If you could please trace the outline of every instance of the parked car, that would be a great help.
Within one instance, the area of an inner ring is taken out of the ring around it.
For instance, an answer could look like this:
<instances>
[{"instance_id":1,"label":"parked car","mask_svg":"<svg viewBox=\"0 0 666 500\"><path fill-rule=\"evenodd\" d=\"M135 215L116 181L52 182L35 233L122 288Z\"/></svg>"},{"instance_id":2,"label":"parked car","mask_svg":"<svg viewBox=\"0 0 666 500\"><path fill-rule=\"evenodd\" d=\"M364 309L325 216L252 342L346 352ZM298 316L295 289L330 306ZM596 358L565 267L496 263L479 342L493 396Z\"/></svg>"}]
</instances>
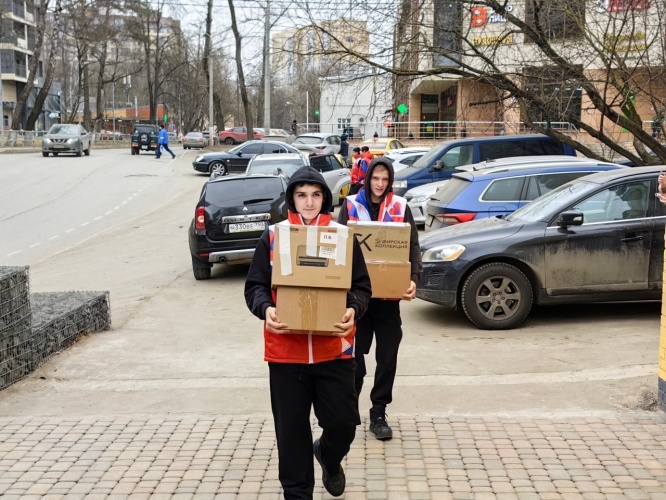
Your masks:
<instances>
[{"instance_id":1,"label":"parked car","mask_svg":"<svg viewBox=\"0 0 666 500\"><path fill-rule=\"evenodd\" d=\"M182 144L184 149L201 149L208 146L208 142L202 132L188 132L183 138Z\"/></svg>"},{"instance_id":2,"label":"parked car","mask_svg":"<svg viewBox=\"0 0 666 500\"><path fill-rule=\"evenodd\" d=\"M579 178L551 191L505 217L490 217L433 231L420 238L424 270L417 288L417 298L452 308L461 308L472 323L483 329L510 329L519 326L526 318L533 304L552 304L615 301L661 300L666 207L655 198L658 176L663 166L613 169Z\"/></svg>"},{"instance_id":3,"label":"parked car","mask_svg":"<svg viewBox=\"0 0 666 500\"><path fill-rule=\"evenodd\" d=\"M429 232L446 226L483 218L506 215L513 212L538 197L561 185L577 178L596 172L626 167L611 163L589 159L585 161L566 162L567 160L532 164L518 164L457 173L437 189L426 202L425 219L425 231Z\"/></svg>"},{"instance_id":4,"label":"parked car","mask_svg":"<svg viewBox=\"0 0 666 500\"><path fill-rule=\"evenodd\" d=\"M210 279L213 265L217 263L233 264L250 262L261 234L270 225L286 219L287 214L285 197L287 182L283 176L263 175L220 177L208 180L203 186L188 233L193 273L196 280Z\"/></svg>"},{"instance_id":5,"label":"parked car","mask_svg":"<svg viewBox=\"0 0 666 500\"><path fill-rule=\"evenodd\" d=\"M397 172L411 165L425 154L430 148L408 147L404 148L392 150L385 154L384 156L392 161L394 172Z\"/></svg>"},{"instance_id":6,"label":"parked car","mask_svg":"<svg viewBox=\"0 0 666 500\"><path fill-rule=\"evenodd\" d=\"M272 153L268 154L262 154L255 156L250 160L246 169L246 175L256 174L273 175L284 175L288 178L298 169L308 164L308 160L300 153Z\"/></svg>"},{"instance_id":7,"label":"parked car","mask_svg":"<svg viewBox=\"0 0 666 500\"><path fill-rule=\"evenodd\" d=\"M283 142L267 141L256 140L254 141L248 141L227 151L221 151L205 153L196 157L193 162L193 169L199 172L210 174L216 172L220 175L225 175L231 172L245 172L250 159L256 155L267 153L299 153L299 150Z\"/></svg>"},{"instance_id":8,"label":"parked car","mask_svg":"<svg viewBox=\"0 0 666 500\"><path fill-rule=\"evenodd\" d=\"M218 134L220 142L230 145L238 144L244 142L248 140L246 127L233 127L226 130L222 131ZM259 129L253 128L254 138L259 139L263 138L265 134L261 131Z\"/></svg>"},{"instance_id":9,"label":"parked car","mask_svg":"<svg viewBox=\"0 0 666 500\"><path fill-rule=\"evenodd\" d=\"M348 194L351 184L351 171L345 165L341 159L339 154L317 154L308 156L309 164L321 173L333 195L333 202L334 206L340 205Z\"/></svg>"},{"instance_id":10,"label":"parked car","mask_svg":"<svg viewBox=\"0 0 666 500\"><path fill-rule=\"evenodd\" d=\"M363 139L363 135L359 127L354 127L348 126L350 127L345 127L342 132L342 134L347 135L348 140L354 140L354 141Z\"/></svg>"},{"instance_id":11,"label":"parked car","mask_svg":"<svg viewBox=\"0 0 666 500\"><path fill-rule=\"evenodd\" d=\"M91 145L90 136L84 128L78 124L55 124L50 127L48 132L42 136L42 155L47 158L51 152L55 157L62 153L72 153L79 157L83 154L90 155L90 151Z\"/></svg>"},{"instance_id":12,"label":"parked car","mask_svg":"<svg viewBox=\"0 0 666 500\"><path fill-rule=\"evenodd\" d=\"M407 190L417 186L450 178L455 172L457 167L478 163L485 160L519 156L552 155L559 155L576 156L576 150L570 146L544 135L536 134L529 135L485 137L460 139L442 142L430 150L410 166L396 173L393 188L395 193L402 196Z\"/></svg>"},{"instance_id":13,"label":"parked car","mask_svg":"<svg viewBox=\"0 0 666 500\"><path fill-rule=\"evenodd\" d=\"M291 145L305 151L319 153L339 153L341 141L340 136L336 134L324 133L309 133L297 136Z\"/></svg>"},{"instance_id":14,"label":"parked car","mask_svg":"<svg viewBox=\"0 0 666 500\"><path fill-rule=\"evenodd\" d=\"M371 154L375 157L382 156L389 152L393 150L403 149L404 147L402 143L398 139L392 138L374 138L363 141L360 145L360 147L367 146Z\"/></svg>"},{"instance_id":15,"label":"parked car","mask_svg":"<svg viewBox=\"0 0 666 500\"><path fill-rule=\"evenodd\" d=\"M138 155L142 151L155 151L158 146L158 128L156 125L146 124L135 124L132 129L131 142L130 140L131 154L134 155Z\"/></svg>"},{"instance_id":16,"label":"parked car","mask_svg":"<svg viewBox=\"0 0 666 500\"><path fill-rule=\"evenodd\" d=\"M412 214L415 224L419 226L424 226L426 218L425 215L427 213L426 204L430 197L436 193L437 189L449 181L450 179L423 185L413 188L407 191L404 196Z\"/></svg>"}]
</instances>

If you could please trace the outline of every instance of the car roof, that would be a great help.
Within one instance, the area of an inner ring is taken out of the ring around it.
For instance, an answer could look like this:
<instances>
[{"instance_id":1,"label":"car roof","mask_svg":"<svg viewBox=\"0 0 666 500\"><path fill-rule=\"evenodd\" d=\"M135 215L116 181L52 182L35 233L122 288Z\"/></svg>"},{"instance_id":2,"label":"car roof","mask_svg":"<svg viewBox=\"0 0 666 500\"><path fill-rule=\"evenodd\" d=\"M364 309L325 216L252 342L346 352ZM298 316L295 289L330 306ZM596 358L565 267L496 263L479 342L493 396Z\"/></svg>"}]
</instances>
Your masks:
<instances>
[{"instance_id":1,"label":"car roof","mask_svg":"<svg viewBox=\"0 0 666 500\"><path fill-rule=\"evenodd\" d=\"M621 169L598 172L585 177L585 181L599 184L603 184L614 181L616 180L642 176L646 174L652 174L657 175L666 169L666 165L660 165L656 166L637 167L624 167Z\"/></svg>"},{"instance_id":2,"label":"car roof","mask_svg":"<svg viewBox=\"0 0 666 500\"><path fill-rule=\"evenodd\" d=\"M482 142L507 141L509 142L530 139L548 139L556 142L558 141L544 134L523 134L512 136L513 135L478 137L472 137L449 140L436 144L436 147L451 144L457 144L469 142L471 143Z\"/></svg>"},{"instance_id":3,"label":"car roof","mask_svg":"<svg viewBox=\"0 0 666 500\"><path fill-rule=\"evenodd\" d=\"M267 160L282 159L303 159L303 156L299 153L265 153L267 154L262 154L254 156L251 161Z\"/></svg>"},{"instance_id":4,"label":"car roof","mask_svg":"<svg viewBox=\"0 0 666 500\"><path fill-rule=\"evenodd\" d=\"M328 133L303 133L305 134L301 134L296 138L305 137L310 137L325 138L331 136L338 136L338 134Z\"/></svg>"},{"instance_id":5,"label":"car roof","mask_svg":"<svg viewBox=\"0 0 666 500\"><path fill-rule=\"evenodd\" d=\"M270 178L270 179L279 178L279 176L272 175L268 174L252 174L248 175L223 176L211 178L206 182L210 183L223 182L227 182L241 180L253 179Z\"/></svg>"},{"instance_id":6,"label":"car roof","mask_svg":"<svg viewBox=\"0 0 666 500\"><path fill-rule=\"evenodd\" d=\"M586 157L578 157L566 155L532 155L530 156L517 156L486 160L478 163L456 167L456 170L463 171L473 171L504 166L544 163L552 162L556 161L562 163L567 162L571 163L597 161Z\"/></svg>"},{"instance_id":7,"label":"car roof","mask_svg":"<svg viewBox=\"0 0 666 500\"><path fill-rule=\"evenodd\" d=\"M460 172L453 175L453 177L470 181L491 178L509 177L516 173L523 175L527 175L535 173L545 173L558 172L575 171L585 168L604 168L625 170L629 168L608 162L601 162L594 160L587 162L561 163L553 162L544 164L530 165L529 164L511 167L508 166L478 171Z\"/></svg>"}]
</instances>

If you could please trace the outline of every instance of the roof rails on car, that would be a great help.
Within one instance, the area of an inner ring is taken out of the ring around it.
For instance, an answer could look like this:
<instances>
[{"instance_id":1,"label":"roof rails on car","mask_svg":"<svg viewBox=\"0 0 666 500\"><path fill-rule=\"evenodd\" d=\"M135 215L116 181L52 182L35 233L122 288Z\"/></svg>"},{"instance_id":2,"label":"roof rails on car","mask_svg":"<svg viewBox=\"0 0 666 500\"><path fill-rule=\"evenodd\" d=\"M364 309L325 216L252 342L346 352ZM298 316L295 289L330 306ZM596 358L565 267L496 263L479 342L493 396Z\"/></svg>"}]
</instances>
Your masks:
<instances>
[{"instance_id":1,"label":"roof rails on car","mask_svg":"<svg viewBox=\"0 0 666 500\"><path fill-rule=\"evenodd\" d=\"M615 163L600 161L592 159L588 159L588 161L563 162L557 161L516 165L497 166L493 168L487 168L477 172L481 175L485 175L506 172L518 171L534 169L542 169L552 167L558 167L569 166L573 168L578 167L602 166L609 165L616 165Z\"/></svg>"},{"instance_id":2,"label":"roof rails on car","mask_svg":"<svg viewBox=\"0 0 666 500\"><path fill-rule=\"evenodd\" d=\"M456 170L463 171L475 171L502 166L515 166L527 164L536 164L557 162L560 163L573 163L599 161L585 157L577 157L566 155L543 155L539 156L527 156L511 157L496 159L489 159L475 164L465 165L456 168Z\"/></svg>"}]
</instances>

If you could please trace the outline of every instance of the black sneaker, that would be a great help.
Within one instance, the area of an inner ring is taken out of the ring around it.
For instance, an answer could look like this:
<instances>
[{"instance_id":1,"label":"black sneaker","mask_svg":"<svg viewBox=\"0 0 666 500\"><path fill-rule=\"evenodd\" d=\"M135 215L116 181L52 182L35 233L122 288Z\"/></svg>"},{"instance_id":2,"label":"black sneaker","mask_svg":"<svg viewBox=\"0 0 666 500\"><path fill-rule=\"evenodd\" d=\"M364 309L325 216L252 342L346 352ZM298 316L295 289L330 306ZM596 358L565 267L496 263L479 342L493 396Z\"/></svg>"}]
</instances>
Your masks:
<instances>
[{"instance_id":1,"label":"black sneaker","mask_svg":"<svg viewBox=\"0 0 666 500\"><path fill-rule=\"evenodd\" d=\"M316 439L313 444L313 449L314 455L322 469L322 481L325 488L329 494L335 497L341 496L344 492L346 484L346 480L344 471L341 465L338 465L338 469L335 473L331 473L323 464L321 460L321 449L320 440Z\"/></svg>"},{"instance_id":2,"label":"black sneaker","mask_svg":"<svg viewBox=\"0 0 666 500\"><path fill-rule=\"evenodd\" d=\"M387 423L385 409L384 407L374 407L370 409L370 431L375 435L378 440L388 440L392 439L392 429Z\"/></svg>"}]
</instances>

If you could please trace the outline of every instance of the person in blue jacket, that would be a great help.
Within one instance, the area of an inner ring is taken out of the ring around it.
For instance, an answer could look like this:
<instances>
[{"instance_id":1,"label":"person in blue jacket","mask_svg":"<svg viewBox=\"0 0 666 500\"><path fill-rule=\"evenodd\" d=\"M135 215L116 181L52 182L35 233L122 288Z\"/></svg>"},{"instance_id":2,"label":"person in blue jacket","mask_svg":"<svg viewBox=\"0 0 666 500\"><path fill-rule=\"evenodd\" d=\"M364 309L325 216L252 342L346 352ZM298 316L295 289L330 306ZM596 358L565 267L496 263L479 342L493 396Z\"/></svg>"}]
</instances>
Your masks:
<instances>
[{"instance_id":1,"label":"person in blue jacket","mask_svg":"<svg viewBox=\"0 0 666 500\"><path fill-rule=\"evenodd\" d=\"M172 155L172 158L175 158L175 154L173 152L168 146L168 134L165 128L164 124L160 124L160 131L158 135L158 147L156 150L155 158L158 159L161 157L162 149L166 150L168 152Z\"/></svg>"}]
</instances>

